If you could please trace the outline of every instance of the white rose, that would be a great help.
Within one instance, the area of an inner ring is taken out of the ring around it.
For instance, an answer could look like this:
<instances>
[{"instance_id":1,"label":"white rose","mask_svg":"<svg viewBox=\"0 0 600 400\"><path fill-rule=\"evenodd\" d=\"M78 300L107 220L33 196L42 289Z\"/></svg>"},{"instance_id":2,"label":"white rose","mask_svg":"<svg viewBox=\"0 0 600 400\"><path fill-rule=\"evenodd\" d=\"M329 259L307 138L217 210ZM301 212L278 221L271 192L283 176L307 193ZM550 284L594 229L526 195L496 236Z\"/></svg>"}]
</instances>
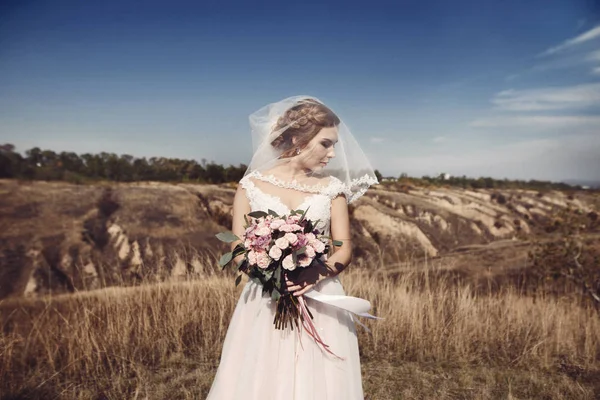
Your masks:
<instances>
[{"instance_id":1,"label":"white rose","mask_svg":"<svg viewBox=\"0 0 600 400\"><path fill-rule=\"evenodd\" d=\"M316 235L315 237L314 233L310 232L306 234L305 235L305 236L309 243L315 240L316 240Z\"/></svg>"},{"instance_id":2,"label":"white rose","mask_svg":"<svg viewBox=\"0 0 600 400\"><path fill-rule=\"evenodd\" d=\"M294 245L298 240L298 238L296 234L292 233L286 233L284 236L285 239L292 245Z\"/></svg>"},{"instance_id":3,"label":"white rose","mask_svg":"<svg viewBox=\"0 0 600 400\"><path fill-rule=\"evenodd\" d=\"M278 247L277 246L273 246L269 251L269 256L275 260L279 260L282 254L282 250Z\"/></svg>"},{"instance_id":4,"label":"white rose","mask_svg":"<svg viewBox=\"0 0 600 400\"><path fill-rule=\"evenodd\" d=\"M316 252L320 253L324 252L325 248L325 244L321 241L319 240L315 240L310 243L310 245L314 248Z\"/></svg>"},{"instance_id":5,"label":"white rose","mask_svg":"<svg viewBox=\"0 0 600 400\"><path fill-rule=\"evenodd\" d=\"M265 236L270 234L271 232L271 230L266 226L258 226L260 227L256 229L254 233L257 236Z\"/></svg>"},{"instance_id":6,"label":"white rose","mask_svg":"<svg viewBox=\"0 0 600 400\"><path fill-rule=\"evenodd\" d=\"M288 240L284 237L281 237L275 241L275 245L282 250L288 248L289 244Z\"/></svg>"},{"instance_id":7,"label":"white rose","mask_svg":"<svg viewBox=\"0 0 600 400\"><path fill-rule=\"evenodd\" d=\"M270 263L270 259L266 252L259 252L257 258L257 264L259 267L260 268L264 269L268 267Z\"/></svg>"},{"instance_id":8,"label":"white rose","mask_svg":"<svg viewBox=\"0 0 600 400\"><path fill-rule=\"evenodd\" d=\"M248 252L248 260L250 264L251 265L255 265L257 261L257 256L255 251L252 250Z\"/></svg>"},{"instance_id":9,"label":"white rose","mask_svg":"<svg viewBox=\"0 0 600 400\"><path fill-rule=\"evenodd\" d=\"M285 232L292 232L294 229L292 224L289 224L285 223L280 226L279 230Z\"/></svg>"},{"instance_id":10,"label":"white rose","mask_svg":"<svg viewBox=\"0 0 600 400\"><path fill-rule=\"evenodd\" d=\"M274 219L271 223L270 225L271 229L275 230L280 228L281 226L285 224L285 223L286 222L281 219Z\"/></svg>"},{"instance_id":11,"label":"white rose","mask_svg":"<svg viewBox=\"0 0 600 400\"><path fill-rule=\"evenodd\" d=\"M315 250L311 245L307 245L305 249L305 252L306 256L311 257L309 258L314 258L316 254L315 255Z\"/></svg>"},{"instance_id":12,"label":"white rose","mask_svg":"<svg viewBox=\"0 0 600 400\"><path fill-rule=\"evenodd\" d=\"M291 227L292 227L292 231L296 231L301 232L303 231L303 227L297 224L292 224Z\"/></svg>"},{"instance_id":13,"label":"white rose","mask_svg":"<svg viewBox=\"0 0 600 400\"><path fill-rule=\"evenodd\" d=\"M291 271L295 270L296 266L293 261L292 255L288 255L283 259L282 266L283 268Z\"/></svg>"}]
</instances>

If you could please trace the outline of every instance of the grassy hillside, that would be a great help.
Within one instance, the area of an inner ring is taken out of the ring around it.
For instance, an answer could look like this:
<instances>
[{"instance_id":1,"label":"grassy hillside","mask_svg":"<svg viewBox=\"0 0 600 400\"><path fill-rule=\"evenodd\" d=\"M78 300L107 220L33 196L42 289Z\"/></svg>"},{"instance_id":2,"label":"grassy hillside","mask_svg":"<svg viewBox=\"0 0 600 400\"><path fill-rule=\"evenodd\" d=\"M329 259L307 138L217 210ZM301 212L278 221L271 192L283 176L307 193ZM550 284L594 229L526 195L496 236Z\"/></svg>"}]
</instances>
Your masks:
<instances>
[{"instance_id":1,"label":"grassy hillside","mask_svg":"<svg viewBox=\"0 0 600 400\"><path fill-rule=\"evenodd\" d=\"M435 278L423 266L405 265L406 272L420 270L426 273L404 272L392 281L364 270L351 269L343 273L343 284L349 294L371 299L374 313L386 319L366 322L372 330L371 334L359 333L365 392L369 399L528 399L595 399L600 395L600 318L596 312L571 300L540 296L535 298L521 294L510 288L488 295L475 295L470 287ZM199 399L206 395L217 367L222 343L240 288L235 288L231 279L219 273L194 282L162 283L132 288L115 287L81 293L34 299L13 299L0 302L0 392L3 399L45 398L62 399L121 399L125 398L172 399Z\"/></svg>"}]
</instances>

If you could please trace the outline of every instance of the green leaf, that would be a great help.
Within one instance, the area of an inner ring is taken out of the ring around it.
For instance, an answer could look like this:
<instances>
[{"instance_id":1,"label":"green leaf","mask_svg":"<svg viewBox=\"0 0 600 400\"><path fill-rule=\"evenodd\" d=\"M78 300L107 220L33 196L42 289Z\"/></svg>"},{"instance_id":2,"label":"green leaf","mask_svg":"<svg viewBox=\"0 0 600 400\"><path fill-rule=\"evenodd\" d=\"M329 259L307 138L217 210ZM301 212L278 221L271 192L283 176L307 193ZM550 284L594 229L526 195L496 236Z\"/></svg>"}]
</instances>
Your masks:
<instances>
[{"instance_id":1,"label":"green leaf","mask_svg":"<svg viewBox=\"0 0 600 400\"><path fill-rule=\"evenodd\" d=\"M279 264L275 270L274 269L273 275L275 282L275 287L281 289L282 287L282 268Z\"/></svg>"},{"instance_id":2,"label":"green leaf","mask_svg":"<svg viewBox=\"0 0 600 400\"><path fill-rule=\"evenodd\" d=\"M299 256L305 253L306 249L306 246L304 246L302 247L295 252L297 256Z\"/></svg>"},{"instance_id":3,"label":"green leaf","mask_svg":"<svg viewBox=\"0 0 600 400\"><path fill-rule=\"evenodd\" d=\"M338 240L334 240L332 241L333 245L338 247L343 245L343 242Z\"/></svg>"},{"instance_id":4,"label":"green leaf","mask_svg":"<svg viewBox=\"0 0 600 400\"><path fill-rule=\"evenodd\" d=\"M246 214L249 216L255 218L259 218L266 217L268 214L266 212L262 211L256 211Z\"/></svg>"},{"instance_id":5,"label":"green leaf","mask_svg":"<svg viewBox=\"0 0 600 400\"><path fill-rule=\"evenodd\" d=\"M227 232L221 232L215 235L218 239L222 241L227 243L231 243L237 240L240 240L238 236L229 231L225 231Z\"/></svg>"},{"instance_id":6,"label":"green leaf","mask_svg":"<svg viewBox=\"0 0 600 400\"><path fill-rule=\"evenodd\" d=\"M273 270L263 270L263 276L265 281L266 281L270 280L273 276L274 272Z\"/></svg>"},{"instance_id":7,"label":"green leaf","mask_svg":"<svg viewBox=\"0 0 600 400\"><path fill-rule=\"evenodd\" d=\"M229 252L222 255L219 262L220 266L225 267L232 259L232 252Z\"/></svg>"},{"instance_id":8,"label":"green leaf","mask_svg":"<svg viewBox=\"0 0 600 400\"><path fill-rule=\"evenodd\" d=\"M271 293L271 297L274 301L278 301L281 296L281 295L278 290L274 289Z\"/></svg>"},{"instance_id":9,"label":"green leaf","mask_svg":"<svg viewBox=\"0 0 600 400\"><path fill-rule=\"evenodd\" d=\"M238 275L235 281L235 286L237 287L241 281L242 277L241 273L240 275Z\"/></svg>"},{"instance_id":10,"label":"green leaf","mask_svg":"<svg viewBox=\"0 0 600 400\"><path fill-rule=\"evenodd\" d=\"M273 216L277 218L280 216L273 210L269 209L268 210L268 214Z\"/></svg>"},{"instance_id":11,"label":"green leaf","mask_svg":"<svg viewBox=\"0 0 600 400\"><path fill-rule=\"evenodd\" d=\"M240 243L234 248L232 256L235 258L236 257L239 255L247 253L246 252L246 250L242 243Z\"/></svg>"},{"instance_id":12,"label":"green leaf","mask_svg":"<svg viewBox=\"0 0 600 400\"><path fill-rule=\"evenodd\" d=\"M250 222L247 217L248 216L244 214L243 216L245 221L245 226L246 228L250 226Z\"/></svg>"},{"instance_id":13,"label":"green leaf","mask_svg":"<svg viewBox=\"0 0 600 400\"><path fill-rule=\"evenodd\" d=\"M307 213L310 208L310 206L306 208L307 209L303 211L301 217L300 221L303 221L305 218L306 213Z\"/></svg>"}]
</instances>

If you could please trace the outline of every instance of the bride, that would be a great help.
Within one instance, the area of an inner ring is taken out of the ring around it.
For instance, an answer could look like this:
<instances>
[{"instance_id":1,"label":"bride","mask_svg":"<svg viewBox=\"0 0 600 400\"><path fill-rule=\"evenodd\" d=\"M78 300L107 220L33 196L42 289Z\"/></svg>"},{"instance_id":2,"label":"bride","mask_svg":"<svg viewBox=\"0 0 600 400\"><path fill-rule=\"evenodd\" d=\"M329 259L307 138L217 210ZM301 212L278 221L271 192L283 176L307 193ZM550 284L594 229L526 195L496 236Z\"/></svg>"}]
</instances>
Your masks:
<instances>
[{"instance_id":1,"label":"bride","mask_svg":"<svg viewBox=\"0 0 600 400\"><path fill-rule=\"evenodd\" d=\"M377 183L373 169L346 126L334 112L314 97L296 96L270 104L250 115L254 152L250 165L239 185L234 199L232 232L241 238L244 234L245 216L252 211L274 211L280 215L287 215L293 210L306 210L307 219L318 222L317 227L332 239L343 242L329 257L323 256L327 269L298 268L293 278L289 274L286 280L287 289L297 296L304 296L319 334L330 351L326 351L305 332L275 329L273 322L275 305L259 284L249 281L244 287L233 314L224 342L220 363L208 397L212 400L279 400L283 399L306 400L346 400L363 399L360 363L354 315L338 303L326 299L357 299L346 297L338 276L350 264L352 251L348 204L364 194L370 185Z\"/></svg>"}]
</instances>

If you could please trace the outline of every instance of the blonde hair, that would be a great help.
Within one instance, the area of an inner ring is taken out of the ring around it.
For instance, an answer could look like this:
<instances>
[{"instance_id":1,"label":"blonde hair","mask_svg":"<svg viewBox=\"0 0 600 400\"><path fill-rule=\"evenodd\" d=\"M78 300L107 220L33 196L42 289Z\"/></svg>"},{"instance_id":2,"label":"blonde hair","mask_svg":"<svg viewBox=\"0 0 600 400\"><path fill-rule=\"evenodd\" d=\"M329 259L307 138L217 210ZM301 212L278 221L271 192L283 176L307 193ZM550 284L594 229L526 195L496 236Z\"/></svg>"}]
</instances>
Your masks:
<instances>
[{"instance_id":1,"label":"blonde hair","mask_svg":"<svg viewBox=\"0 0 600 400\"><path fill-rule=\"evenodd\" d=\"M321 103L313 99L305 99L289 109L279 118L272 131L275 131L286 128L280 135L271 142L271 145L276 148L282 150L281 158L291 157L296 154L296 150L301 150L315 137L322 128L338 126L340 122L339 118L327 107ZM296 138L296 143L293 142L293 138Z\"/></svg>"}]
</instances>

